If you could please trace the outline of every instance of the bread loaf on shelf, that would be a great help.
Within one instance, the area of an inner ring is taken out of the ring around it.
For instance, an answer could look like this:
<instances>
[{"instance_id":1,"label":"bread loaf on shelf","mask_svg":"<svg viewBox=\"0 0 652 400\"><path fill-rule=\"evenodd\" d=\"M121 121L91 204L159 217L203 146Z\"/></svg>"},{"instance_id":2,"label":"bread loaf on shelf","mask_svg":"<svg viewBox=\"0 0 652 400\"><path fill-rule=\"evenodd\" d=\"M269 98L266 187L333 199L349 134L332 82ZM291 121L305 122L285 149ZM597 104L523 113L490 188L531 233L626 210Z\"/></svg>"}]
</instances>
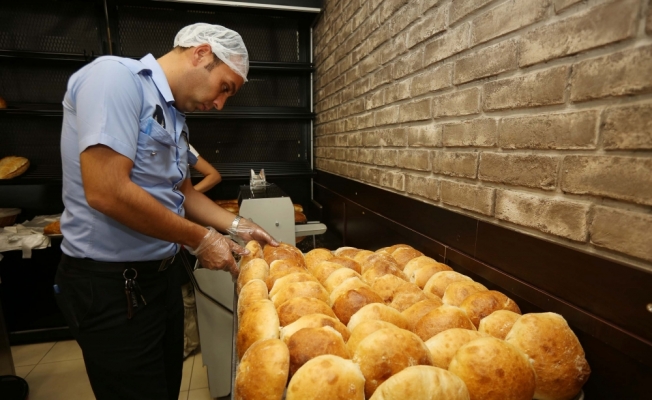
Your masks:
<instances>
[{"instance_id":1,"label":"bread loaf on shelf","mask_svg":"<svg viewBox=\"0 0 652 400\"><path fill-rule=\"evenodd\" d=\"M60 222L61 221L57 219L57 220L52 222L46 226L45 225L43 234L48 235L61 234Z\"/></svg>"},{"instance_id":2,"label":"bread loaf on shelf","mask_svg":"<svg viewBox=\"0 0 652 400\"><path fill-rule=\"evenodd\" d=\"M389 378L379 386L369 400L419 400L423 399L432 400L470 400L470 396L463 381L455 375L444 369L428 366L411 366L406 368Z\"/></svg>"},{"instance_id":3,"label":"bread loaf on shelf","mask_svg":"<svg viewBox=\"0 0 652 400\"><path fill-rule=\"evenodd\" d=\"M322 248L316 248L306 253L304 257L308 271L312 271L312 267L313 268L323 261L326 261L330 259L335 257L330 250Z\"/></svg>"},{"instance_id":4,"label":"bread loaf on shelf","mask_svg":"<svg viewBox=\"0 0 652 400\"><path fill-rule=\"evenodd\" d=\"M324 327L304 328L298 331L291 336L287 344L290 355L290 377L294 375L298 369L311 359L321 355L330 354L346 359L351 359L349 352L340 333L328 325Z\"/></svg>"},{"instance_id":5,"label":"bread loaf on shelf","mask_svg":"<svg viewBox=\"0 0 652 400\"><path fill-rule=\"evenodd\" d=\"M358 344L368 336L373 333L381 329L390 328L398 328L397 326L388 322L380 320L368 320L362 322L356 326L354 330L352 330L349 339L346 343L348 349L350 354L353 355L354 354Z\"/></svg>"},{"instance_id":6,"label":"bread loaf on shelf","mask_svg":"<svg viewBox=\"0 0 652 400\"><path fill-rule=\"evenodd\" d=\"M424 342L430 351L433 358L433 365L441 368L448 369L450 362L459 348L468 343L476 339L489 336L487 334L472 330L457 328L453 328L441 332Z\"/></svg>"},{"instance_id":7,"label":"bread loaf on shelf","mask_svg":"<svg viewBox=\"0 0 652 400\"><path fill-rule=\"evenodd\" d=\"M253 279L244 285L238 297L237 309L238 319L240 320L244 311L254 303L261 300L268 300L268 292L266 284L262 281L258 279Z\"/></svg>"},{"instance_id":8,"label":"bread loaf on shelf","mask_svg":"<svg viewBox=\"0 0 652 400\"><path fill-rule=\"evenodd\" d=\"M497 310L482 319L478 327L478 331L482 332L499 339L504 340L516 321L521 317L521 315L511 311L505 310Z\"/></svg>"},{"instance_id":9,"label":"bread loaf on shelf","mask_svg":"<svg viewBox=\"0 0 652 400\"><path fill-rule=\"evenodd\" d=\"M250 281L254 279L258 279L264 281L266 280L269 274L269 266L264 259L260 258L254 258L245 264L241 264L240 272L237 279L236 289L238 293L240 293L244 285Z\"/></svg>"},{"instance_id":10,"label":"bread loaf on shelf","mask_svg":"<svg viewBox=\"0 0 652 400\"><path fill-rule=\"evenodd\" d=\"M358 273L359 275L361 272L361 267L359 263L349 258L343 257L335 257L327 261L338 264L346 268L351 269Z\"/></svg>"},{"instance_id":11,"label":"bread loaf on shelf","mask_svg":"<svg viewBox=\"0 0 652 400\"><path fill-rule=\"evenodd\" d=\"M439 333L452 328L459 328L472 330L476 330L476 328L466 315L464 311L457 307L445 305L443 305L425 314L416 324L414 331L422 340L426 341Z\"/></svg>"},{"instance_id":12,"label":"bread loaf on shelf","mask_svg":"<svg viewBox=\"0 0 652 400\"><path fill-rule=\"evenodd\" d=\"M268 339L253 343L244 354L237 368L234 390L234 399L239 400L264 399L282 399L287 382L289 373L289 362L290 356L287 346L280 339Z\"/></svg>"},{"instance_id":13,"label":"bread loaf on shelf","mask_svg":"<svg viewBox=\"0 0 652 400\"><path fill-rule=\"evenodd\" d=\"M297 260L291 259L283 259L281 260L275 260L270 263L270 267L269 274L265 282L270 292L277 280L287 275L295 273L306 273L307 271Z\"/></svg>"},{"instance_id":14,"label":"bread loaf on shelf","mask_svg":"<svg viewBox=\"0 0 652 400\"><path fill-rule=\"evenodd\" d=\"M455 306L460 306L465 299L472 294L479 292L488 290L485 286L477 282L471 281L462 281L458 282L453 282L446 287L442 300L444 304Z\"/></svg>"},{"instance_id":15,"label":"bread loaf on shelf","mask_svg":"<svg viewBox=\"0 0 652 400\"><path fill-rule=\"evenodd\" d=\"M271 298L275 308L278 307L286 301L296 297L310 297L315 298L324 302L327 302L329 297L328 293L319 282L306 281L304 282L297 282L291 283L285 286L285 290L280 291L273 296Z\"/></svg>"},{"instance_id":16,"label":"bread loaf on shelf","mask_svg":"<svg viewBox=\"0 0 652 400\"><path fill-rule=\"evenodd\" d=\"M29 159L22 157L12 156L8 156L0 159L0 179L9 179L14 178L26 172L30 165Z\"/></svg>"},{"instance_id":17,"label":"bread loaf on shelf","mask_svg":"<svg viewBox=\"0 0 652 400\"><path fill-rule=\"evenodd\" d=\"M240 266L243 266L253 259L263 259L263 252L262 248L258 242L252 240L247 243L245 247L247 249L250 251L250 254L242 256L240 263Z\"/></svg>"},{"instance_id":18,"label":"bread loaf on shelf","mask_svg":"<svg viewBox=\"0 0 652 400\"><path fill-rule=\"evenodd\" d=\"M347 326L350 331L354 330L359 323L368 320L382 320L391 323L400 328L407 329L407 321L403 315L395 309L380 303L373 303L364 306L352 316Z\"/></svg>"},{"instance_id":19,"label":"bread loaf on shelf","mask_svg":"<svg viewBox=\"0 0 652 400\"><path fill-rule=\"evenodd\" d=\"M402 315L406 318L408 325L408 329L413 332L417 323L420 319L431 311L443 305L442 301L437 298L430 298L425 300L420 301L412 305L402 312Z\"/></svg>"},{"instance_id":20,"label":"bread loaf on shelf","mask_svg":"<svg viewBox=\"0 0 652 400\"><path fill-rule=\"evenodd\" d=\"M520 310L517 304L504 294L493 290L488 291L483 291L472 294L465 299L460 306L466 313L475 326L478 327L481 319L498 310L506 310L521 314Z\"/></svg>"},{"instance_id":21,"label":"bread loaf on shelf","mask_svg":"<svg viewBox=\"0 0 652 400\"><path fill-rule=\"evenodd\" d=\"M333 328L341 334L344 341L348 341L350 334L350 330L336 318L321 314L310 314L303 316L291 324L288 325L281 329L280 333L280 337L284 342L288 343L293 334L301 329L311 327L320 327L329 326Z\"/></svg>"},{"instance_id":22,"label":"bread loaf on shelf","mask_svg":"<svg viewBox=\"0 0 652 400\"><path fill-rule=\"evenodd\" d=\"M257 341L268 339L275 339L279 338L279 320L273 303L269 300L260 300L253 303L242 313L242 317L239 321L239 327L236 339L237 345L238 357L240 360L248 348Z\"/></svg>"},{"instance_id":23,"label":"bread loaf on shelf","mask_svg":"<svg viewBox=\"0 0 652 400\"><path fill-rule=\"evenodd\" d=\"M408 262L413 259L425 255L418 250L411 248L400 248L391 253L391 257L395 259L400 268L403 269Z\"/></svg>"},{"instance_id":24,"label":"bread loaf on shelf","mask_svg":"<svg viewBox=\"0 0 652 400\"><path fill-rule=\"evenodd\" d=\"M340 321L345 324L348 324L352 316L365 306L369 304L382 302L380 296L367 286L363 286L348 290L336 297L332 304L332 308Z\"/></svg>"},{"instance_id":25,"label":"bread loaf on shelf","mask_svg":"<svg viewBox=\"0 0 652 400\"><path fill-rule=\"evenodd\" d=\"M353 270L346 268L342 268L337 270L330 274L328 278L325 280L324 285L325 289L330 293L338 286L346 280L350 278L358 278L361 282L361 275Z\"/></svg>"},{"instance_id":26,"label":"bread loaf on shelf","mask_svg":"<svg viewBox=\"0 0 652 400\"><path fill-rule=\"evenodd\" d=\"M281 327L289 325L305 315L314 314L323 314L336 319L336 316L332 309L324 302L315 298L305 297L294 297L281 304L277 309L277 313L279 317L279 322Z\"/></svg>"},{"instance_id":27,"label":"bread loaf on shelf","mask_svg":"<svg viewBox=\"0 0 652 400\"><path fill-rule=\"evenodd\" d=\"M332 355L323 355L314 358L307 362L294 374L289 383L287 390L286 400L365 400L364 387L365 381L359 366L351 361Z\"/></svg>"},{"instance_id":28,"label":"bread loaf on shelf","mask_svg":"<svg viewBox=\"0 0 652 400\"><path fill-rule=\"evenodd\" d=\"M442 298L445 293L446 288L453 282L462 281L472 281L472 279L467 276L454 271L440 271L431 276L431 277L424 286L423 290L430 293L434 294L440 298Z\"/></svg>"},{"instance_id":29,"label":"bread loaf on shelf","mask_svg":"<svg viewBox=\"0 0 652 400\"><path fill-rule=\"evenodd\" d=\"M292 283L299 282L303 282L307 281L318 282L316 278L310 274L306 272L293 272L283 276L275 280L273 285L269 293L270 298L276 295L278 292L286 290L286 286Z\"/></svg>"}]
</instances>

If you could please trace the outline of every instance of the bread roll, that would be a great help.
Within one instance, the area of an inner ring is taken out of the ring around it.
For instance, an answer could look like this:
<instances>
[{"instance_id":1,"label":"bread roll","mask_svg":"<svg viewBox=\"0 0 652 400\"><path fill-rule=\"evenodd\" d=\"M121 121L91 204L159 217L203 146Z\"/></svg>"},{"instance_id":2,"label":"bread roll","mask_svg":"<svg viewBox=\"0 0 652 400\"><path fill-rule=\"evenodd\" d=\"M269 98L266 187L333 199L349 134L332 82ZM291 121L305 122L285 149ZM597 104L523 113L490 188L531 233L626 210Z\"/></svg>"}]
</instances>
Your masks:
<instances>
[{"instance_id":1,"label":"bread roll","mask_svg":"<svg viewBox=\"0 0 652 400\"><path fill-rule=\"evenodd\" d=\"M369 288L371 287L357 277L353 277L345 280L331 291L329 297L329 304L332 306L335 300L341 295L352 289L356 289L361 287L365 287Z\"/></svg>"},{"instance_id":2,"label":"bread roll","mask_svg":"<svg viewBox=\"0 0 652 400\"><path fill-rule=\"evenodd\" d=\"M454 282L463 281L473 281L469 277L454 271L442 271L434 274L427 282L423 289L426 292L432 293L442 298L448 285Z\"/></svg>"},{"instance_id":3,"label":"bread roll","mask_svg":"<svg viewBox=\"0 0 652 400\"><path fill-rule=\"evenodd\" d=\"M401 269L403 270L406 264L411 260L417 257L425 255L419 251L412 248L400 248L391 253L391 257L395 259Z\"/></svg>"},{"instance_id":4,"label":"bread roll","mask_svg":"<svg viewBox=\"0 0 652 400\"><path fill-rule=\"evenodd\" d=\"M240 268L240 272L237 279L237 285L236 283L237 292L240 293L244 285L250 281L254 279L258 279L264 281L266 280L269 274L269 265L261 258L254 258L245 264Z\"/></svg>"},{"instance_id":5,"label":"bread roll","mask_svg":"<svg viewBox=\"0 0 652 400\"><path fill-rule=\"evenodd\" d=\"M393 294L393 299L389 305L401 312L405 310L417 302L429 299L429 297L414 284L409 282L404 282L403 285L399 286ZM432 295L435 299L439 299Z\"/></svg>"},{"instance_id":6,"label":"bread roll","mask_svg":"<svg viewBox=\"0 0 652 400\"><path fill-rule=\"evenodd\" d=\"M422 268L427 267L434 267L436 272L447 271L452 271L452 268L429 257L425 256L422 256L411 259L405 266L403 272L410 278L414 272Z\"/></svg>"},{"instance_id":7,"label":"bread roll","mask_svg":"<svg viewBox=\"0 0 652 400\"><path fill-rule=\"evenodd\" d=\"M44 227L44 232L42 232L46 235L51 234L61 234L60 221L61 220L56 220Z\"/></svg>"},{"instance_id":8,"label":"bread roll","mask_svg":"<svg viewBox=\"0 0 652 400\"><path fill-rule=\"evenodd\" d=\"M460 377L466 384L471 399L496 400L531 400L534 394L535 386L535 373L527 356L515 347L501 340L491 337L487 337L474 340L461 347L456 353L449 366L449 371Z\"/></svg>"},{"instance_id":9,"label":"bread roll","mask_svg":"<svg viewBox=\"0 0 652 400\"><path fill-rule=\"evenodd\" d=\"M536 375L536 389L534 395L535 399L548 400L568 400L576 396L588 379L591 372L582 347L577 338L562 316L554 313L536 313L522 315L514 324L505 340L527 354L533 361L533 365Z\"/></svg>"},{"instance_id":10,"label":"bread roll","mask_svg":"<svg viewBox=\"0 0 652 400\"><path fill-rule=\"evenodd\" d=\"M384 247L375 251L375 253L379 254L383 254L391 256L391 253L387 250L389 250L389 247Z\"/></svg>"},{"instance_id":11,"label":"bread roll","mask_svg":"<svg viewBox=\"0 0 652 400\"><path fill-rule=\"evenodd\" d=\"M344 268L342 265L330 262L331 261L322 261L310 271L322 284L327 279L330 274L338 269Z\"/></svg>"},{"instance_id":12,"label":"bread roll","mask_svg":"<svg viewBox=\"0 0 652 400\"><path fill-rule=\"evenodd\" d=\"M213 201L216 202L214 203L220 205L227 204L238 204L238 199L217 199Z\"/></svg>"},{"instance_id":13,"label":"bread roll","mask_svg":"<svg viewBox=\"0 0 652 400\"><path fill-rule=\"evenodd\" d=\"M395 309L380 303L373 303L364 306L351 317L347 326L350 331L354 330L358 324L364 321L371 320L382 320L393 324L402 329L407 329L407 321L403 315Z\"/></svg>"},{"instance_id":14,"label":"bread roll","mask_svg":"<svg viewBox=\"0 0 652 400\"><path fill-rule=\"evenodd\" d=\"M307 223L307 219L306 215L302 212L294 210L294 218L295 224L303 224Z\"/></svg>"},{"instance_id":15,"label":"bread roll","mask_svg":"<svg viewBox=\"0 0 652 400\"><path fill-rule=\"evenodd\" d=\"M234 390L234 399L239 400L263 399L276 400L282 399L288 379L289 365L289 352L287 346L278 339L268 339L253 343L244 354L237 368ZM266 382L262 386L260 382Z\"/></svg>"},{"instance_id":16,"label":"bread roll","mask_svg":"<svg viewBox=\"0 0 652 400\"><path fill-rule=\"evenodd\" d=\"M405 244L395 244L395 245L388 247L387 250L390 254L392 254L397 250L402 248L413 249L413 247L409 245Z\"/></svg>"},{"instance_id":17,"label":"bread roll","mask_svg":"<svg viewBox=\"0 0 652 400\"><path fill-rule=\"evenodd\" d=\"M459 328L472 330L476 331L476 328L463 311L459 308L453 306L443 305L424 315L415 325L414 331L422 340L426 341L439 333L452 328Z\"/></svg>"},{"instance_id":18,"label":"bread roll","mask_svg":"<svg viewBox=\"0 0 652 400\"><path fill-rule=\"evenodd\" d=\"M312 281L313 282L319 283L317 279L309 273L305 272L294 272L276 279L269 293L270 298L275 295L280 291L285 290L285 287L291 283L300 282Z\"/></svg>"},{"instance_id":19,"label":"bread roll","mask_svg":"<svg viewBox=\"0 0 652 400\"><path fill-rule=\"evenodd\" d=\"M295 297L284 302L277 308L277 312L279 319L280 326L283 327L288 325L294 322L304 315L315 314L323 314L335 318L336 316L332 309L324 302L315 298L305 297Z\"/></svg>"},{"instance_id":20,"label":"bread roll","mask_svg":"<svg viewBox=\"0 0 652 400\"><path fill-rule=\"evenodd\" d=\"M443 303L454 306L460 306L463 301L471 294L488 290L485 286L477 282L471 281L460 281L451 283L446 289L442 298Z\"/></svg>"},{"instance_id":21,"label":"bread roll","mask_svg":"<svg viewBox=\"0 0 652 400\"><path fill-rule=\"evenodd\" d=\"M335 257L329 250L322 248L316 248L306 253L305 258L306 265L308 270L312 271L313 266L314 267L323 261L326 261L330 259Z\"/></svg>"},{"instance_id":22,"label":"bread roll","mask_svg":"<svg viewBox=\"0 0 652 400\"><path fill-rule=\"evenodd\" d=\"M277 247L273 247L269 245L266 245L263 251L264 258L268 263L271 267L272 262L276 260L292 260L296 261L298 265L305 269L307 268L305 262L303 254L297 248L286 243L282 243Z\"/></svg>"},{"instance_id":23,"label":"bread roll","mask_svg":"<svg viewBox=\"0 0 652 400\"><path fill-rule=\"evenodd\" d=\"M276 260L271 263L268 277L265 281L270 291L274 285L277 279L293 273L305 273L308 271L302 267L298 261L290 259L286 259L282 260Z\"/></svg>"},{"instance_id":24,"label":"bread roll","mask_svg":"<svg viewBox=\"0 0 652 400\"><path fill-rule=\"evenodd\" d=\"M358 344L352 359L360 368L365 378L365 395L370 398L377 387L393 375L410 366L419 365L432 365L432 357L424 343L413 333L404 329L386 328L374 332L366 337Z\"/></svg>"},{"instance_id":25,"label":"bread roll","mask_svg":"<svg viewBox=\"0 0 652 400\"><path fill-rule=\"evenodd\" d=\"M307 362L295 374L290 381L287 391L286 400L364 400L364 378L358 365L349 360L333 355L323 355L314 358Z\"/></svg>"},{"instance_id":26,"label":"bread roll","mask_svg":"<svg viewBox=\"0 0 652 400\"><path fill-rule=\"evenodd\" d=\"M490 291L483 291L472 294L465 299L460 306L466 313L475 326L478 327L481 319L498 310L506 310L521 314L518 305L505 295L497 291L492 290Z\"/></svg>"},{"instance_id":27,"label":"bread roll","mask_svg":"<svg viewBox=\"0 0 652 400\"><path fill-rule=\"evenodd\" d=\"M234 204L226 203L228 204L223 204L219 206L225 210L237 215L239 214L239 206L238 204Z\"/></svg>"},{"instance_id":28,"label":"bread roll","mask_svg":"<svg viewBox=\"0 0 652 400\"><path fill-rule=\"evenodd\" d=\"M346 268L351 269L358 273L359 275L361 272L361 268L360 264L353 260L349 258L343 257L335 257L329 260L327 260L333 263L339 264Z\"/></svg>"},{"instance_id":29,"label":"bread roll","mask_svg":"<svg viewBox=\"0 0 652 400\"><path fill-rule=\"evenodd\" d=\"M333 328L341 334L344 341L348 341L350 334L349 329L338 320L334 318L321 314L311 314L303 316L294 322L281 329L280 338L286 343L288 343L293 334L301 329L311 327L320 327L329 326Z\"/></svg>"},{"instance_id":30,"label":"bread roll","mask_svg":"<svg viewBox=\"0 0 652 400\"><path fill-rule=\"evenodd\" d=\"M253 279L244 285L238 297L237 310L239 320L242 316L242 313L252 304L260 300L268 300L269 298L266 284L262 281L258 279Z\"/></svg>"},{"instance_id":31,"label":"bread roll","mask_svg":"<svg viewBox=\"0 0 652 400\"><path fill-rule=\"evenodd\" d=\"M361 265L364 263L367 258L375 254L375 253L372 252L367 250L359 250L352 259Z\"/></svg>"},{"instance_id":32,"label":"bread roll","mask_svg":"<svg viewBox=\"0 0 652 400\"><path fill-rule=\"evenodd\" d=\"M389 274L380 277L374 281L371 287L377 294L381 297L384 304L388 304L392 302L394 294L398 288L408 282L394 275Z\"/></svg>"},{"instance_id":33,"label":"bread roll","mask_svg":"<svg viewBox=\"0 0 652 400\"><path fill-rule=\"evenodd\" d=\"M489 336L481 332L465 329L457 328L453 328L441 332L430 338L425 343L431 353L433 360L433 365L441 368L448 369L450 363L453 357L459 348L473 340Z\"/></svg>"},{"instance_id":34,"label":"bread roll","mask_svg":"<svg viewBox=\"0 0 652 400\"><path fill-rule=\"evenodd\" d=\"M332 252L334 255L338 257L344 257L353 259L357 253L361 251L362 250L352 247L341 247Z\"/></svg>"},{"instance_id":35,"label":"bread roll","mask_svg":"<svg viewBox=\"0 0 652 400\"><path fill-rule=\"evenodd\" d=\"M332 303L332 309L340 321L345 325L349 323L351 317L363 307L369 304L376 303L382 303L382 299L374 291L367 287L363 286L357 288L351 289L339 295Z\"/></svg>"},{"instance_id":36,"label":"bread roll","mask_svg":"<svg viewBox=\"0 0 652 400\"><path fill-rule=\"evenodd\" d=\"M397 262L390 256L381 254L372 253L363 258L365 259L361 261L355 260L360 263L361 267L361 273L364 274L368 270L373 267L384 265L393 267L397 269L401 270Z\"/></svg>"},{"instance_id":37,"label":"bread roll","mask_svg":"<svg viewBox=\"0 0 652 400\"><path fill-rule=\"evenodd\" d=\"M24 173L29 167L30 163L28 159L23 157L11 156L0 159L0 179L10 179L18 176Z\"/></svg>"},{"instance_id":38,"label":"bread roll","mask_svg":"<svg viewBox=\"0 0 652 400\"><path fill-rule=\"evenodd\" d=\"M418 302L409 307L402 312L402 314L406 319L408 323L408 329L413 332L418 321L424 316L431 311L439 307L443 304L441 300L435 299L427 299Z\"/></svg>"},{"instance_id":39,"label":"bread roll","mask_svg":"<svg viewBox=\"0 0 652 400\"><path fill-rule=\"evenodd\" d=\"M294 375L298 369L311 359L321 355L330 354L347 359L351 358L340 333L331 327L326 325L326 327L310 328L303 328L292 335L287 345L290 355L290 378Z\"/></svg>"},{"instance_id":40,"label":"bread roll","mask_svg":"<svg viewBox=\"0 0 652 400\"><path fill-rule=\"evenodd\" d=\"M284 290L282 290L275 294L271 299L274 304L275 308L278 307L286 301L296 297L311 297L322 301L327 302L329 298L328 292L324 289L322 285L316 282L307 281L303 282L296 282L286 285Z\"/></svg>"},{"instance_id":41,"label":"bread roll","mask_svg":"<svg viewBox=\"0 0 652 400\"><path fill-rule=\"evenodd\" d=\"M372 286L376 279L389 274L394 275L407 282L407 279L401 270L396 266L384 263L380 263L367 269L362 275L363 280Z\"/></svg>"},{"instance_id":42,"label":"bread roll","mask_svg":"<svg viewBox=\"0 0 652 400\"><path fill-rule=\"evenodd\" d=\"M362 281L360 274L350 269L346 268L342 268L333 272L324 282L324 286L329 293L330 293L338 286L346 280L350 278L356 278Z\"/></svg>"},{"instance_id":43,"label":"bread roll","mask_svg":"<svg viewBox=\"0 0 652 400\"><path fill-rule=\"evenodd\" d=\"M481 320L477 330L499 339L504 340L514 324L521 316L521 315L511 311L505 310L497 310L492 313Z\"/></svg>"},{"instance_id":44,"label":"bread roll","mask_svg":"<svg viewBox=\"0 0 652 400\"><path fill-rule=\"evenodd\" d=\"M350 354L353 355L359 343L372 333L378 330L387 328L391 328L400 329L395 325L385 321L379 320L368 320L362 322L355 327L355 329L351 331L350 337L346 344Z\"/></svg>"},{"instance_id":45,"label":"bread roll","mask_svg":"<svg viewBox=\"0 0 652 400\"><path fill-rule=\"evenodd\" d=\"M239 327L236 339L238 357L240 360L248 348L254 343L260 340L279 338L279 321L274 304L269 300L259 300L250 305L242 314L242 316L239 320Z\"/></svg>"},{"instance_id":46,"label":"bread roll","mask_svg":"<svg viewBox=\"0 0 652 400\"><path fill-rule=\"evenodd\" d=\"M406 368L389 378L376 389L370 400L470 400L469 394L463 381L455 375L444 369L428 366L411 366Z\"/></svg>"},{"instance_id":47,"label":"bread roll","mask_svg":"<svg viewBox=\"0 0 652 400\"><path fill-rule=\"evenodd\" d=\"M262 260L263 256L263 251L261 245L256 241L252 240L246 244L245 248L250 251L250 254L243 256L242 257L239 265L242 266L246 265L250 261L257 258Z\"/></svg>"},{"instance_id":48,"label":"bread roll","mask_svg":"<svg viewBox=\"0 0 652 400\"><path fill-rule=\"evenodd\" d=\"M1 97L0 98L0 109L4 109L8 107L7 106L6 100Z\"/></svg>"}]
</instances>

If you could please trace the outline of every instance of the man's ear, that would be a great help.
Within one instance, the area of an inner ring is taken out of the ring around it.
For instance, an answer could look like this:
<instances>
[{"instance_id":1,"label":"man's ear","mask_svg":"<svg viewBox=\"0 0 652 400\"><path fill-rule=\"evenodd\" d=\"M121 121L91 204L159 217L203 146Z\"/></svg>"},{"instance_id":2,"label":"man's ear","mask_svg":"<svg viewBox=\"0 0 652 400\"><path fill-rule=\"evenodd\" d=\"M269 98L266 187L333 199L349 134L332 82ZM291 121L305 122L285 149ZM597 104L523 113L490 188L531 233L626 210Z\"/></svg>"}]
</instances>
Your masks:
<instances>
[{"instance_id":1,"label":"man's ear","mask_svg":"<svg viewBox=\"0 0 652 400\"><path fill-rule=\"evenodd\" d=\"M203 64L208 57L212 57L212 47L208 44L202 44L193 48L192 57L193 66L197 66Z\"/></svg>"}]
</instances>

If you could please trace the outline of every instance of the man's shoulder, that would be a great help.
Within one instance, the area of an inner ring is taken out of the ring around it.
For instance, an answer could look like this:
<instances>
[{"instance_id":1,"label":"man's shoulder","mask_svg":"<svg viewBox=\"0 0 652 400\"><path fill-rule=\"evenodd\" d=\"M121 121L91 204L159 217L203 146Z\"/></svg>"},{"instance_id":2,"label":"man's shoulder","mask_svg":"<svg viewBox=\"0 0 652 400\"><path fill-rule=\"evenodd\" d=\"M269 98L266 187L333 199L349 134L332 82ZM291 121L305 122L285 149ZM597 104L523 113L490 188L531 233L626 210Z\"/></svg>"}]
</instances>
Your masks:
<instances>
[{"instance_id":1,"label":"man's shoulder","mask_svg":"<svg viewBox=\"0 0 652 400\"><path fill-rule=\"evenodd\" d=\"M106 66L110 68L115 67L119 67L121 66L129 70L132 74L136 75L144 71L152 72L149 68L143 63L139 60L134 59L115 56L101 56L94 60L88 67L99 66Z\"/></svg>"}]
</instances>

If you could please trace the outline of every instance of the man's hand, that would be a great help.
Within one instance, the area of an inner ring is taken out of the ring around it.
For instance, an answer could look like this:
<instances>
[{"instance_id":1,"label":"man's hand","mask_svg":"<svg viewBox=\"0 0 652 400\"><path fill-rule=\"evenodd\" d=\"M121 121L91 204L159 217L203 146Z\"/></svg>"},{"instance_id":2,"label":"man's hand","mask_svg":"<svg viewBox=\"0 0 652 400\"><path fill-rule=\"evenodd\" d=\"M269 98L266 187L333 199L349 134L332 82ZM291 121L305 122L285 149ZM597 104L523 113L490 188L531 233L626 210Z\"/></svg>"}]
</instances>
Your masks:
<instances>
[{"instance_id":1,"label":"man's hand","mask_svg":"<svg viewBox=\"0 0 652 400\"><path fill-rule=\"evenodd\" d=\"M249 254L249 250L243 248L231 240L226 238L211 227L208 232L204 237L199 245L195 250L195 254L203 267L209 269L225 270L230 272L233 277L237 278L239 271L235 260L232 255L232 252L241 255L245 255Z\"/></svg>"},{"instance_id":2,"label":"man's hand","mask_svg":"<svg viewBox=\"0 0 652 400\"><path fill-rule=\"evenodd\" d=\"M268 233L262 228L256 224L245 218L241 218L238 224L237 233L240 237L246 241L254 240L258 242L263 246L266 244L276 247L280 244Z\"/></svg>"}]
</instances>

